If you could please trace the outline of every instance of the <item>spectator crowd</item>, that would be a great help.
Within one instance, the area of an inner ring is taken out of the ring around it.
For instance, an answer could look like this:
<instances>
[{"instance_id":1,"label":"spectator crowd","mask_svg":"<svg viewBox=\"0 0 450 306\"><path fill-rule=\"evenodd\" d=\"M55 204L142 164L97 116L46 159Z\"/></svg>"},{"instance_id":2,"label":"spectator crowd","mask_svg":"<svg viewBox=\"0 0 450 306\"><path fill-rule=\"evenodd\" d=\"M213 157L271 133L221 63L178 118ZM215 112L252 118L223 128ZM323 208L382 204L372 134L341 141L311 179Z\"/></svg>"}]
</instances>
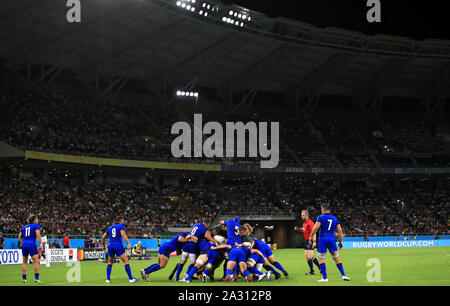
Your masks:
<instances>
[{"instance_id":1,"label":"spectator crowd","mask_svg":"<svg viewBox=\"0 0 450 306\"><path fill-rule=\"evenodd\" d=\"M0 184L0 231L4 233L17 234L30 213L37 213L45 233L60 236L67 234L88 236L92 238L101 234L111 225L119 215L125 218L129 237L153 238L173 227L190 227L205 216L213 219L220 214L245 215L270 215L299 216L302 209L308 209L311 215L317 217L320 213L319 208L321 203L330 203L348 235L416 234L450 234L448 221L450 202L450 188L440 188L427 184L410 182L404 186L390 187L385 186L369 187L361 183L349 182L338 185L325 181L319 182L292 177L273 180L268 180L254 177L226 179L219 182L202 181L182 182L177 185L146 185L134 183L109 183L99 184L93 181L86 181L76 178L14 178L3 175Z\"/></svg>"},{"instance_id":2,"label":"spectator crowd","mask_svg":"<svg viewBox=\"0 0 450 306\"><path fill-rule=\"evenodd\" d=\"M177 135L171 135L171 127L175 122L186 121L192 124L194 112L201 112L207 121L230 122L280 122L280 166L329 167L358 167L365 168L388 167L426 167L433 166L448 167L450 163L450 126L443 124L435 124L418 121L370 122L299 117L290 110L281 108L255 113L238 112L226 114L200 110L188 110L179 108L170 103L165 104L154 98L143 99L130 96L127 101L119 102L72 95L61 95L51 92L36 91L14 88L3 88L0 92L0 104L2 108L0 115L0 140L25 150L32 150L90 156L145 160L179 162L253 164L260 162L254 158L238 159L217 158L209 159L174 159L171 153L171 144Z\"/></svg>"}]
</instances>

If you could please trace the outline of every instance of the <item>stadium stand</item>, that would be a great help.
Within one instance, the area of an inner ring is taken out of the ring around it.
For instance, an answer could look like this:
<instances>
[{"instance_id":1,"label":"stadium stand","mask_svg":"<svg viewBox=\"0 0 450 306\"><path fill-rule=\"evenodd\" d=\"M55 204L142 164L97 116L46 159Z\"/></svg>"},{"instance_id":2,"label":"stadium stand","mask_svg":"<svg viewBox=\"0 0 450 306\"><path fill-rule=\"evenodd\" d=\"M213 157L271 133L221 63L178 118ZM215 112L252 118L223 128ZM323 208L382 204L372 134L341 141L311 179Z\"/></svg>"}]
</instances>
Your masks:
<instances>
[{"instance_id":1,"label":"stadium stand","mask_svg":"<svg viewBox=\"0 0 450 306\"><path fill-rule=\"evenodd\" d=\"M226 179L219 183L188 181L184 180L178 186L107 183L99 184L92 180L87 181L77 178L66 178L54 174L47 178L13 178L3 173L0 188L0 207L2 226L1 231L7 234L16 235L22 225L24 218L31 212L39 212L46 233L57 236L69 232L73 235L99 235L113 222L118 207L123 207L129 224L128 229L130 237L152 237L166 231L170 227L190 227L198 221L199 215L215 218L218 214L257 215L278 215L299 216L302 209L309 209L312 215L318 215L320 204L326 202L331 203L335 213L345 225L347 235L401 235L418 233L427 235L450 234L450 229L447 224L450 204L450 193L448 188L436 188L433 182L417 180L405 182L396 187L367 187L366 180L343 182L341 186L331 183L331 178L320 183L312 180L289 177L276 181L247 177Z\"/></svg>"},{"instance_id":2,"label":"stadium stand","mask_svg":"<svg viewBox=\"0 0 450 306\"><path fill-rule=\"evenodd\" d=\"M190 162L190 159L174 159L171 154L170 145L175 136L170 134L170 126L181 119L171 105L165 105L151 100L140 103L134 100L118 103L111 101L97 101L84 97L46 92L26 91L22 89L3 89L0 96L0 101L4 106L0 118L0 139L25 150L66 153L102 157L147 160L162 160L178 162ZM369 168L386 167L449 166L450 162L448 141L444 138L445 133L437 135L437 129L448 128L445 124L436 124L419 121L413 122L403 121L395 123L376 122L362 123L355 121L342 121L321 119L307 120L293 116L281 116L274 114L231 114L224 116L209 114L208 119L224 123L231 119L246 122L253 121L257 118L270 122L280 122L282 146L280 165L287 166L332 167L354 167ZM233 163L256 163L254 158L226 160ZM222 163L223 158L195 160L201 163ZM190 114L184 114L188 119Z\"/></svg>"}]
</instances>

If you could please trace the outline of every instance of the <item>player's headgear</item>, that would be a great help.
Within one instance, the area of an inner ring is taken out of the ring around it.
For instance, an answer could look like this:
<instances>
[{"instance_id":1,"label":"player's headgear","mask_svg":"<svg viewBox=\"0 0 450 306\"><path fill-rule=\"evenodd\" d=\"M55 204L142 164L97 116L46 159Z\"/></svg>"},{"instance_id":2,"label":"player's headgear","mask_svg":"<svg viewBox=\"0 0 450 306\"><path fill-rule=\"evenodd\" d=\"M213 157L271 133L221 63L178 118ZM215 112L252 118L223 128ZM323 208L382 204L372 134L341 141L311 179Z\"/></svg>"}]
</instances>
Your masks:
<instances>
[{"instance_id":1,"label":"player's headgear","mask_svg":"<svg viewBox=\"0 0 450 306\"><path fill-rule=\"evenodd\" d=\"M233 220L235 222L240 224L240 219L237 215Z\"/></svg>"}]
</instances>

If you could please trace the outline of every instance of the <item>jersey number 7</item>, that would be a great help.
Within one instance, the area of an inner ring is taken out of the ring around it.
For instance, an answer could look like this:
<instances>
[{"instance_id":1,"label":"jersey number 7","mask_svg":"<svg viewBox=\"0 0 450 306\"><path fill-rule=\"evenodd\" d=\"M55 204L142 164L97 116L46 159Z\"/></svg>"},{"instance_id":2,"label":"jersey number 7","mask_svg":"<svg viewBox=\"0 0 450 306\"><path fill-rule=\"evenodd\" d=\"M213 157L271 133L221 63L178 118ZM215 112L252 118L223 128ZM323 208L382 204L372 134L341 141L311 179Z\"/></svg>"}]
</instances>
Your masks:
<instances>
[{"instance_id":1,"label":"jersey number 7","mask_svg":"<svg viewBox=\"0 0 450 306\"><path fill-rule=\"evenodd\" d=\"M331 228L331 227L333 220L330 219L328 220L329 224L328 230L332 229Z\"/></svg>"}]
</instances>

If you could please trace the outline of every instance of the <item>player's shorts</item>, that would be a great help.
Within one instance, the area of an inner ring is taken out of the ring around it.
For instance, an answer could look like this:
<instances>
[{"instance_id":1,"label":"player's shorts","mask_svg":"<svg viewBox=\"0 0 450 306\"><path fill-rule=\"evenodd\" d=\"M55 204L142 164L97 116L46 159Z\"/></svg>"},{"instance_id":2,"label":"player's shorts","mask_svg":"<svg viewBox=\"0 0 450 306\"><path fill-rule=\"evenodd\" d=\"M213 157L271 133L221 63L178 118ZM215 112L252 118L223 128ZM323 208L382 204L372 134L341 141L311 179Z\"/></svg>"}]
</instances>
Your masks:
<instances>
[{"instance_id":1,"label":"player's shorts","mask_svg":"<svg viewBox=\"0 0 450 306\"><path fill-rule=\"evenodd\" d=\"M186 252L190 254L196 254L197 252L196 246L197 247L195 243L191 241L188 242L184 243L182 249L183 252Z\"/></svg>"},{"instance_id":2,"label":"player's shorts","mask_svg":"<svg viewBox=\"0 0 450 306\"><path fill-rule=\"evenodd\" d=\"M253 254L251 254L249 258L253 259L255 262L255 263L259 264L258 263L264 264L265 262L264 258L255 253Z\"/></svg>"},{"instance_id":3,"label":"player's shorts","mask_svg":"<svg viewBox=\"0 0 450 306\"><path fill-rule=\"evenodd\" d=\"M38 254L38 250L35 244L30 244L22 243L22 255L25 256L30 256L32 257Z\"/></svg>"},{"instance_id":4,"label":"player's shorts","mask_svg":"<svg viewBox=\"0 0 450 306\"><path fill-rule=\"evenodd\" d=\"M263 246L263 250L260 250L266 258L272 256L273 254L272 250L271 250L269 245L264 243Z\"/></svg>"},{"instance_id":5,"label":"player's shorts","mask_svg":"<svg viewBox=\"0 0 450 306\"><path fill-rule=\"evenodd\" d=\"M304 249L307 250L314 250L313 245L313 243L310 243L309 240L305 240L305 245Z\"/></svg>"},{"instance_id":6,"label":"player's shorts","mask_svg":"<svg viewBox=\"0 0 450 306\"><path fill-rule=\"evenodd\" d=\"M110 244L108 247L108 256L111 257L118 257L122 256L125 252L125 251L122 245L120 244Z\"/></svg>"},{"instance_id":7,"label":"player's shorts","mask_svg":"<svg viewBox=\"0 0 450 306\"><path fill-rule=\"evenodd\" d=\"M336 244L336 242L334 238L320 238L318 244L318 246L317 251L320 253L326 253L328 248L330 253L332 253L338 251Z\"/></svg>"},{"instance_id":8,"label":"player's shorts","mask_svg":"<svg viewBox=\"0 0 450 306\"><path fill-rule=\"evenodd\" d=\"M234 261L238 263L242 262L246 262L246 254L243 250L238 248L235 248L231 250L229 254L229 261Z\"/></svg>"},{"instance_id":9,"label":"player's shorts","mask_svg":"<svg viewBox=\"0 0 450 306\"><path fill-rule=\"evenodd\" d=\"M214 264L217 259L220 255L220 252L216 250L211 250L207 253L208 257L208 263L212 265Z\"/></svg>"},{"instance_id":10,"label":"player's shorts","mask_svg":"<svg viewBox=\"0 0 450 306\"><path fill-rule=\"evenodd\" d=\"M170 242L165 242L159 247L158 254L163 255L169 258L170 258L170 254L175 251L176 251L176 246L169 243Z\"/></svg>"}]
</instances>

